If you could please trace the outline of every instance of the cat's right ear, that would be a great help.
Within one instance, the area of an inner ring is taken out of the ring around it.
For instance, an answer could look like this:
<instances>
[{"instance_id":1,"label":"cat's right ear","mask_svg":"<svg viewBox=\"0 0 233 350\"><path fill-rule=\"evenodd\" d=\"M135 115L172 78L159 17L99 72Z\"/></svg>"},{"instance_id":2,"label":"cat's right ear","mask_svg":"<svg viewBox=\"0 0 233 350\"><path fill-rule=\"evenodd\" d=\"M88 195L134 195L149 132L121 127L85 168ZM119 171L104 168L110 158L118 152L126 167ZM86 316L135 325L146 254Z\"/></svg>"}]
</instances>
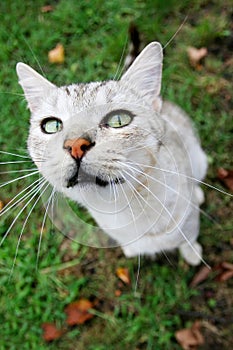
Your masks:
<instances>
[{"instance_id":1,"label":"cat's right ear","mask_svg":"<svg viewBox=\"0 0 233 350\"><path fill-rule=\"evenodd\" d=\"M163 49L160 43L156 42L152 42L144 48L144 50L140 53L132 64L124 74L121 79L127 87L136 91L136 92L153 106L155 110L159 111L161 107L160 91L161 87L162 71L163 53Z\"/></svg>"},{"instance_id":2,"label":"cat's right ear","mask_svg":"<svg viewBox=\"0 0 233 350\"><path fill-rule=\"evenodd\" d=\"M16 66L16 70L19 80L19 84L22 86L26 100L27 100L29 109L33 112L39 107L42 98L48 94L51 89L56 89L56 86L51 83L46 79L29 66L23 63L19 62Z\"/></svg>"}]
</instances>

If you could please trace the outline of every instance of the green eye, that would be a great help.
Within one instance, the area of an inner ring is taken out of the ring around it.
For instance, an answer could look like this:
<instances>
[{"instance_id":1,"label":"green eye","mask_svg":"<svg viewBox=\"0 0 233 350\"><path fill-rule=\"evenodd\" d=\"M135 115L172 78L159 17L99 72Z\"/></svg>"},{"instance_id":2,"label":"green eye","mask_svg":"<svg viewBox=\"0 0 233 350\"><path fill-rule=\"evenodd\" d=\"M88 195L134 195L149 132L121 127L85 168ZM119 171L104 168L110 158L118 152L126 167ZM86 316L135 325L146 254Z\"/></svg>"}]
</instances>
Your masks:
<instances>
[{"instance_id":1,"label":"green eye","mask_svg":"<svg viewBox=\"0 0 233 350\"><path fill-rule=\"evenodd\" d=\"M107 125L113 128L120 128L126 126L131 122L132 118L133 117L129 114L125 112L120 112L120 111L115 114L110 114L112 115L108 117L107 121Z\"/></svg>"},{"instance_id":2,"label":"green eye","mask_svg":"<svg viewBox=\"0 0 233 350\"><path fill-rule=\"evenodd\" d=\"M48 134L51 134L56 133L62 130L62 125L63 127L62 121L59 119L54 117L50 117L43 120L41 124L42 131Z\"/></svg>"}]
</instances>

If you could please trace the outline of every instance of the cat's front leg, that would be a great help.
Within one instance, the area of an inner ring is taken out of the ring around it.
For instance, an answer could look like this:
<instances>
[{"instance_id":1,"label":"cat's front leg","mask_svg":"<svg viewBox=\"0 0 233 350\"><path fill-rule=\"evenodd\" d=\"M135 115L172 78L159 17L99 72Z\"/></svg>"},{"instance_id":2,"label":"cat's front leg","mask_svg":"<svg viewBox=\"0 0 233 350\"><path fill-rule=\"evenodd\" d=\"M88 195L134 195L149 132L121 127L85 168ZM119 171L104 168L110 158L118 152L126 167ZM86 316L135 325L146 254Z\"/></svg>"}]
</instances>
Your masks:
<instances>
[{"instance_id":1,"label":"cat's front leg","mask_svg":"<svg viewBox=\"0 0 233 350\"><path fill-rule=\"evenodd\" d=\"M182 256L188 264L195 266L200 264L202 260L202 246L197 242L192 243L184 242L179 248L179 250Z\"/></svg>"}]
</instances>

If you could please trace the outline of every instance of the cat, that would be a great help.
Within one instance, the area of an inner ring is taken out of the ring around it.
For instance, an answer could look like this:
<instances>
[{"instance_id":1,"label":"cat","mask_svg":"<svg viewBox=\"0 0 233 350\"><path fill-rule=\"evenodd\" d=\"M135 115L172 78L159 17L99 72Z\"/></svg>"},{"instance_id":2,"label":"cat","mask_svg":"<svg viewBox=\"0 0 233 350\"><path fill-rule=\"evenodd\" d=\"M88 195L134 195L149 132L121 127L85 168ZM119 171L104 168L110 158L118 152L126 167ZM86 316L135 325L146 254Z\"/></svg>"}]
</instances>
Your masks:
<instances>
[{"instance_id":1,"label":"cat","mask_svg":"<svg viewBox=\"0 0 233 350\"><path fill-rule=\"evenodd\" d=\"M178 249L188 264L197 265L202 261L202 247L197 241L199 230L199 206L204 202L204 196L199 184L206 174L207 168L207 159L189 118L184 111L174 104L161 99L160 94L162 76L163 50L159 42L153 42L146 46L119 80L75 84L57 87L27 65L21 62L17 64L17 74L31 113L28 150L41 175L51 184L55 192L59 192L87 209L102 230L121 246L125 255L129 257L140 255L155 256L159 253Z\"/></svg>"}]
</instances>

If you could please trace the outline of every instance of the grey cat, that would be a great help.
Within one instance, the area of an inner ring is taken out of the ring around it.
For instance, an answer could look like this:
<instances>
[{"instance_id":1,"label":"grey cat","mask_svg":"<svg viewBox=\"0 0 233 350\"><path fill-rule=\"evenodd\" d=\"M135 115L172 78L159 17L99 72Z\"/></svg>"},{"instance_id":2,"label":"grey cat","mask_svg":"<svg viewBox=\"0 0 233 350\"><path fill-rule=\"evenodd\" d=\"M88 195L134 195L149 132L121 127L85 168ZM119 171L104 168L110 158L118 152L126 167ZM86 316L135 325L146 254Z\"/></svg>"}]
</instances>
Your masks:
<instances>
[{"instance_id":1,"label":"grey cat","mask_svg":"<svg viewBox=\"0 0 233 350\"><path fill-rule=\"evenodd\" d=\"M188 117L178 106L168 102L162 102L160 95L162 72L163 50L159 43L153 41L140 54L119 81L114 80L57 87L22 62L17 64L17 73L31 112L31 124L28 142L28 150L40 173L53 187L57 191L87 208L100 227L121 246L126 256L131 257L140 254L154 256L158 253L178 248L184 258L189 264L198 265L202 259L202 249L197 240L199 229L199 207L204 199L203 193L198 184L205 176L207 168L207 159Z\"/></svg>"}]
</instances>

